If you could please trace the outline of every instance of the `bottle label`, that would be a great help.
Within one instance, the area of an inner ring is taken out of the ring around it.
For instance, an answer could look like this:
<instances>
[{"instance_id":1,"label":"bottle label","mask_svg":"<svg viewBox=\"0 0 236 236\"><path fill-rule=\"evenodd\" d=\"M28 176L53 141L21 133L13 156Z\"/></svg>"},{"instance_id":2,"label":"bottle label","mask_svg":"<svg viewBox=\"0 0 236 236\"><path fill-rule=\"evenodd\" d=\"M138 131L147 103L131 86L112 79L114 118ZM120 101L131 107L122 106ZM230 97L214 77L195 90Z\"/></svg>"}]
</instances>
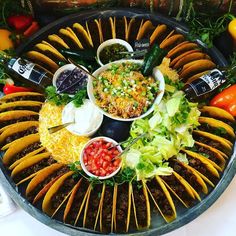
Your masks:
<instances>
[{"instance_id":1,"label":"bottle label","mask_svg":"<svg viewBox=\"0 0 236 236\"><path fill-rule=\"evenodd\" d=\"M28 61L24 59L20 58L16 60L12 67L13 70L22 77L28 80L29 80L30 76L35 64Z\"/></svg>"},{"instance_id":2,"label":"bottle label","mask_svg":"<svg viewBox=\"0 0 236 236\"><path fill-rule=\"evenodd\" d=\"M134 51L137 51L148 50L150 46L150 39L144 38L140 40L135 40L134 43Z\"/></svg>"},{"instance_id":3,"label":"bottle label","mask_svg":"<svg viewBox=\"0 0 236 236\"><path fill-rule=\"evenodd\" d=\"M214 69L209 73L200 77L200 78L195 80L189 84L195 92L197 96L201 96L212 91L218 87L226 81L226 80L223 74L220 70L216 69Z\"/></svg>"}]
</instances>

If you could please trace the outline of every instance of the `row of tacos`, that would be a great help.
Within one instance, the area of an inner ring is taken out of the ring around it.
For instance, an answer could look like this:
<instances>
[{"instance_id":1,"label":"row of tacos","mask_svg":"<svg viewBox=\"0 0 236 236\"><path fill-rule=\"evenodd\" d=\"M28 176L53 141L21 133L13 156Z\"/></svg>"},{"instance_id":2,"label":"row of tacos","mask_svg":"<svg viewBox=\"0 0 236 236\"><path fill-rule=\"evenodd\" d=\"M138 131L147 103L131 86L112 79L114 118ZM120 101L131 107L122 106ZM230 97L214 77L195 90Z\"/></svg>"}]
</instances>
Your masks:
<instances>
[{"instance_id":1,"label":"row of tacos","mask_svg":"<svg viewBox=\"0 0 236 236\"><path fill-rule=\"evenodd\" d=\"M96 54L96 50L100 44L109 39L116 38L124 39L133 45L136 40L145 40L152 45L155 43L168 52L167 57L171 59L170 66L174 69L178 70L180 77L183 82L188 83L206 73L217 66L215 64L207 53L203 52L197 43L186 40L182 34L174 30L172 30L164 24L158 24L154 23L150 20L136 17L132 18L125 17L114 17L94 19L82 23L76 22L72 25L59 29L56 33L48 35L45 39L35 45L31 50L27 52L27 57L50 70L50 71L55 72L59 67L60 62L66 62L67 55L63 54L63 50L67 49L77 51L85 50L87 49L94 50L94 55Z\"/></svg>"},{"instance_id":2,"label":"row of tacos","mask_svg":"<svg viewBox=\"0 0 236 236\"><path fill-rule=\"evenodd\" d=\"M12 144L16 143L18 144L26 142L25 144L33 140L34 140L36 136L39 142L39 136L35 135L38 133L38 129L39 121L38 123L39 115L39 111L42 105L45 98L44 98L43 94L38 93L34 92L21 92L17 93L10 94L5 96L0 99L0 146L1 150L6 151Z\"/></svg>"},{"instance_id":3,"label":"row of tacos","mask_svg":"<svg viewBox=\"0 0 236 236\"><path fill-rule=\"evenodd\" d=\"M81 176L76 177L67 165L56 162L40 143L40 138L37 132L38 120L21 120L26 114L29 116L36 111L22 110L4 111L0 113L0 119L7 122L0 131L0 145L5 152L2 159L3 163L9 168L13 180L18 185L27 183L26 196L31 203L42 206L42 210L51 217L57 218L71 225L80 226L105 233L114 232L124 233L134 228L141 230L150 226L151 218L151 209L155 209L167 222L171 222L177 217L176 208L176 201L180 202L186 207L190 207L197 201L201 201L202 194L207 194L217 183L231 153L235 136L234 129L236 120L230 114L219 108L205 106L201 108L200 126L193 133L195 141L194 148L180 151L187 157L187 163L175 158L168 161L174 172L169 176L158 176L147 182L116 184L112 186L104 184L92 185L88 180ZM43 96L37 93L9 94L0 100L0 103L5 105L20 101L24 102L29 100L42 102ZM13 120L19 122L15 124L10 122Z\"/></svg>"}]
</instances>

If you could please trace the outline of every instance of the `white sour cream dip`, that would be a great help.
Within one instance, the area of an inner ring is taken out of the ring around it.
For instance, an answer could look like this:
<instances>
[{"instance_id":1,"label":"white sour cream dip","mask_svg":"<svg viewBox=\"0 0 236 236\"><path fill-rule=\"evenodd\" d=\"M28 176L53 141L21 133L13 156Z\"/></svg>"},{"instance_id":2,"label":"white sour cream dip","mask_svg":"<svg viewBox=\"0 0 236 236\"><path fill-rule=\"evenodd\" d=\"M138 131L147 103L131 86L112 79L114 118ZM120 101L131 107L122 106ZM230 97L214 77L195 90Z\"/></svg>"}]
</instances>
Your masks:
<instances>
[{"instance_id":1,"label":"white sour cream dip","mask_svg":"<svg viewBox=\"0 0 236 236\"><path fill-rule=\"evenodd\" d=\"M92 135L98 130L102 123L103 119L103 115L97 108L90 100L86 99L85 101L84 99L84 104L78 108L74 106L73 102L71 102L65 106L62 112L62 123L75 122L75 123L70 125L66 127L67 130L74 134L81 136L90 136Z\"/></svg>"}]
</instances>

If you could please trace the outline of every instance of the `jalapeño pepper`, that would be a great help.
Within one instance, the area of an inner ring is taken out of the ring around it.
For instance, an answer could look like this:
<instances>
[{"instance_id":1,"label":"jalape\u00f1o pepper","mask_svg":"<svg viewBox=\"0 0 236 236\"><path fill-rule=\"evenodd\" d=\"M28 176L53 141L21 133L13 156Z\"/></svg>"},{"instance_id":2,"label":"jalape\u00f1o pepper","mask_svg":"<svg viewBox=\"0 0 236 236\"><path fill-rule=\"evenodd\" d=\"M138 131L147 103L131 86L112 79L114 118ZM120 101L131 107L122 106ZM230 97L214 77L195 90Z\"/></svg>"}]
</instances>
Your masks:
<instances>
[{"instance_id":1,"label":"jalape\u00f1o pepper","mask_svg":"<svg viewBox=\"0 0 236 236\"><path fill-rule=\"evenodd\" d=\"M96 54L94 50L89 49L83 50L78 50L74 51L76 50L65 49L61 49L60 52L66 57L71 57L83 60L92 61L96 60L95 59Z\"/></svg>"},{"instance_id":2,"label":"jalape\u00f1o pepper","mask_svg":"<svg viewBox=\"0 0 236 236\"><path fill-rule=\"evenodd\" d=\"M156 44L155 43L147 53L144 58L144 62L142 68L142 73L146 76L152 74L153 68L159 65L160 65L163 59L167 54L167 51L163 49L162 49Z\"/></svg>"}]
</instances>

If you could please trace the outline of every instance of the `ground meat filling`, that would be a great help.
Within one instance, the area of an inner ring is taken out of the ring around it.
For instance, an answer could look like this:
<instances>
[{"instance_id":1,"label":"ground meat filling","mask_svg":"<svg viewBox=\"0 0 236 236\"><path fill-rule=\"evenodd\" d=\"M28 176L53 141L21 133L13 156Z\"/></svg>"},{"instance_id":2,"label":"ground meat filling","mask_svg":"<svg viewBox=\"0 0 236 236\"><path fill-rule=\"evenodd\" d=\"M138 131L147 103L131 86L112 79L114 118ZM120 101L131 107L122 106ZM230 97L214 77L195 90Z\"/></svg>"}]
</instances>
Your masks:
<instances>
[{"instance_id":1,"label":"ground meat filling","mask_svg":"<svg viewBox=\"0 0 236 236\"><path fill-rule=\"evenodd\" d=\"M202 143L206 144L221 151L227 155L229 156L231 154L231 150L230 152L227 150L226 149L224 145L223 145L219 142L215 140L213 140L207 137L203 136L197 135L193 133L193 136L194 140L195 140Z\"/></svg>"},{"instance_id":2,"label":"ground meat filling","mask_svg":"<svg viewBox=\"0 0 236 236\"><path fill-rule=\"evenodd\" d=\"M36 95L38 96L27 95L25 96L18 96L8 99L4 100L4 102L8 102L23 101L37 101L44 102L45 99L44 96Z\"/></svg>"},{"instance_id":3,"label":"ground meat filling","mask_svg":"<svg viewBox=\"0 0 236 236\"><path fill-rule=\"evenodd\" d=\"M26 178L32 174L33 174L46 167L56 162L53 158L49 157L49 158L44 159L33 165L25 169L19 173L13 178L16 183L17 183L22 180Z\"/></svg>"},{"instance_id":4,"label":"ground meat filling","mask_svg":"<svg viewBox=\"0 0 236 236\"><path fill-rule=\"evenodd\" d=\"M4 109L1 110L1 112L3 112L15 110L27 110L37 112L39 112L41 108L41 106L11 106L13 107L8 107Z\"/></svg>"},{"instance_id":5,"label":"ground meat filling","mask_svg":"<svg viewBox=\"0 0 236 236\"><path fill-rule=\"evenodd\" d=\"M218 165L222 164L221 163L220 159L217 158L215 153L210 150L209 149L199 145L195 144L196 149L197 147L197 152L202 155L214 162Z\"/></svg>"},{"instance_id":6,"label":"ground meat filling","mask_svg":"<svg viewBox=\"0 0 236 236\"><path fill-rule=\"evenodd\" d=\"M147 211L146 198L143 191L143 186L142 188L138 188L137 185L133 185L133 191L134 201L136 208L136 213L138 225L141 227L146 227L147 225Z\"/></svg>"},{"instance_id":7,"label":"ground meat filling","mask_svg":"<svg viewBox=\"0 0 236 236\"><path fill-rule=\"evenodd\" d=\"M73 225L74 224L81 206L82 203L85 197L85 195L87 191L89 184L89 182L83 178L78 190L77 191L74 197L72 205L69 211L67 216L66 223Z\"/></svg>"},{"instance_id":8,"label":"ground meat filling","mask_svg":"<svg viewBox=\"0 0 236 236\"><path fill-rule=\"evenodd\" d=\"M202 191L202 187L199 183L196 176L189 170L180 164L176 161L170 160L169 163L170 165L174 170L176 172L186 180L197 192L201 192Z\"/></svg>"},{"instance_id":9,"label":"ground meat filling","mask_svg":"<svg viewBox=\"0 0 236 236\"><path fill-rule=\"evenodd\" d=\"M221 127L217 127L217 128L211 126L206 123L202 123L201 126L198 127L198 129L203 131L211 133L224 138L232 142L234 141L234 138L230 135L229 134L229 133L224 130L224 132L220 131L219 128Z\"/></svg>"},{"instance_id":10,"label":"ground meat filling","mask_svg":"<svg viewBox=\"0 0 236 236\"><path fill-rule=\"evenodd\" d=\"M12 164L26 155L34 151L35 150L39 149L41 146L41 145L40 141L33 143L28 146L21 151L19 152L15 155L14 156L11 160L9 164L9 165L13 165Z\"/></svg>"},{"instance_id":11,"label":"ground meat filling","mask_svg":"<svg viewBox=\"0 0 236 236\"><path fill-rule=\"evenodd\" d=\"M69 193L78 181L79 180L75 180L72 176L69 176L64 182L60 188L54 195L51 200L52 205L52 209L56 210L63 201L65 198Z\"/></svg>"},{"instance_id":12,"label":"ground meat filling","mask_svg":"<svg viewBox=\"0 0 236 236\"><path fill-rule=\"evenodd\" d=\"M128 184L123 184L118 186L117 196L116 203L116 231L119 232L125 232L126 230L127 224L128 206L129 201L128 188L129 188Z\"/></svg>"},{"instance_id":13,"label":"ground meat filling","mask_svg":"<svg viewBox=\"0 0 236 236\"><path fill-rule=\"evenodd\" d=\"M173 173L172 175L168 176L161 176L162 178L169 186L179 197L181 199L188 205L190 205L192 204L194 200L189 194L186 190L185 188L174 175Z\"/></svg>"},{"instance_id":14,"label":"ground meat filling","mask_svg":"<svg viewBox=\"0 0 236 236\"><path fill-rule=\"evenodd\" d=\"M152 195L155 201L161 210L164 215L167 216L171 216L173 215L173 211L165 194L163 190L159 184L155 179L150 180L152 181L147 182L148 187L151 192Z\"/></svg>"},{"instance_id":15,"label":"ground meat filling","mask_svg":"<svg viewBox=\"0 0 236 236\"><path fill-rule=\"evenodd\" d=\"M38 193L49 183L57 177L60 176L65 173L69 171L69 168L67 166L63 166L63 167L58 170L57 170L53 173L44 179L42 182L38 183L36 187L32 190L28 196L28 200L31 202L32 202Z\"/></svg>"},{"instance_id":16,"label":"ground meat filling","mask_svg":"<svg viewBox=\"0 0 236 236\"><path fill-rule=\"evenodd\" d=\"M87 211L85 227L90 229L94 229L95 222L97 215L99 207L99 205L101 197L102 185L100 184L101 185L96 185L92 190L90 194L89 202Z\"/></svg>"},{"instance_id":17,"label":"ground meat filling","mask_svg":"<svg viewBox=\"0 0 236 236\"><path fill-rule=\"evenodd\" d=\"M198 171L205 176L214 183L218 182L217 178L207 169L206 165L196 158L190 157L192 156L187 156L189 163L189 165Z\"/></svg>"},{"instance_id":18,"label":"ground meat filling","mask_svg":"<svg viewBox=\"0 0 236 236\"><path fill-rule=\"evenodd\" d=\"M7 120L0 123L0 129L6 126L20 122L25 121L36 121L40 118L39 117L38 115L29 115L31 116L26 116L20 117L16 119Z\"/></svg>"},{"instance_id":19,"label":"ground meat filling","mask_svg":"<svg viewBox=\"0 0 236 236\"><path fill-rule=\"evenodd\" d=\"M103 233L107 233L111 232L112 216L113 198L113 194L114 188L109 186L106 186L104 196L102 212L102 231Z\"/></svg>"},{"instance_id":20,"label":"ground meat filling","mask_svg":"<svg viewBox=\"0 0 236 236\"><path fill-rule=\"evenodd\" d=\"M33 126L31 127L30 127L27 129L23 131L15 133L7 137L4 141L2 146L3 146L9 143L13 142L13 141L28 135L37 133L38 132L38 128L37 126Z\"/></svg>"}]
</instances>

